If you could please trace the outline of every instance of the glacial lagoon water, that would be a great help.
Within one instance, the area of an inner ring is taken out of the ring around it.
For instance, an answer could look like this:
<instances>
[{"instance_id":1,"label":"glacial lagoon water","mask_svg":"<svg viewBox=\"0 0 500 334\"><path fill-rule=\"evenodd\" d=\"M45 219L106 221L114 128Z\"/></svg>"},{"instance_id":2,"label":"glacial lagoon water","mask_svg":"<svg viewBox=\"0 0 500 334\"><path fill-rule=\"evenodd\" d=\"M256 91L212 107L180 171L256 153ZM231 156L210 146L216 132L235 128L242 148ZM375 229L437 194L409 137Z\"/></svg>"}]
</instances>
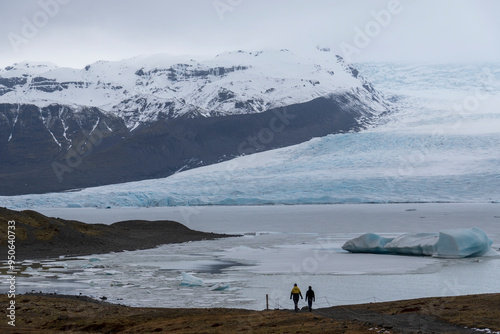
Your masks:
<instances>
[{"instance_id":1,"label":"glacial lagoon water","mask_svg":"<svg viewBox=\"0 0 500 334\"><path fill-rule=\"evenodd\" d=\"M340 247L348 240L369 231L390 237L403 233L436 232L445 229L479 227L493 240L492 248L498 250L500 246L500 204L428 204L364 204L336 205L167 207L159 208L73 209L41 209L43 214L93 223L109 223L130 219L169 219L178 221L193 229L213 232L236 233L243 236L216 240L164 245L153 249L38 261L24 261L17 282L18 292L37 291L87 295L97 298L105 296L110 302L136 306L165 307L228 307L260 310L265 308L265 297L268 293L270 308L292 308L289 298L290 288L296 283L304 292L310 284L316 292L317 300L316 307L413 298L499 292L500 256L458 259L368 254L353 254L343 251ZM182 272L199 279L200 284L187 284Z\"/></svg>"}]
</instances>

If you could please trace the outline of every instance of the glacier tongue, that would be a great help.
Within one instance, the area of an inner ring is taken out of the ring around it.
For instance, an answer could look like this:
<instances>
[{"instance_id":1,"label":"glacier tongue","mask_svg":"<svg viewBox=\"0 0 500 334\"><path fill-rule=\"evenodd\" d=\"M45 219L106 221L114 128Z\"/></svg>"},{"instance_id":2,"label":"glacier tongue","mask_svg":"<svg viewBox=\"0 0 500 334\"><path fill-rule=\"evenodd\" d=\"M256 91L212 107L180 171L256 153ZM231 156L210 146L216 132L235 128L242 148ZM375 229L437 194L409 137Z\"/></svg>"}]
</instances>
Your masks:
<instances>
[{"instance_id":1,"label":"glacier tongue","mask_svg":"<svg viewBox=\"0 0 500 334\"><path fill-rule=\"evenodd\" d=\"M408 66L389 64L357 64L361 71L387 96L396 101L401 110L381 118L387 123L356 133L345 133L316 138L298 145L240 157L218 164L180 172L167 178L84 189L78 192L56 193L10 197L0 197L0 205L13 208L72 207L137 207L215 205L292 204L427 202L492 203L500 202L500 176L498 170L500 156L500 65L483 66L443 65ZM476 109L466 105L479 92L481 99ZM492 80L473 79L485 71L493 76ZM61 141L65 141L61 130Z\"/></svg>"},{"instance_id":2,"label":"glacier tongue","mask_svg":"<svg viewBox=\"0 0 500 334\"><path fill-rule=\"evenodd\" d=\"M476 227L469 229L455 229L445 230L438 233L428 233L404 234L392 239L382 237L376 234L370 233L364 234L359 237L348 241L343 245L343 249L353 253L364 253L410 255L442 257L447 258L456 258L473 257L487 255L494 252L491 248L492 242L487 236L485 232Z\"/></svg>"}]
</instances>

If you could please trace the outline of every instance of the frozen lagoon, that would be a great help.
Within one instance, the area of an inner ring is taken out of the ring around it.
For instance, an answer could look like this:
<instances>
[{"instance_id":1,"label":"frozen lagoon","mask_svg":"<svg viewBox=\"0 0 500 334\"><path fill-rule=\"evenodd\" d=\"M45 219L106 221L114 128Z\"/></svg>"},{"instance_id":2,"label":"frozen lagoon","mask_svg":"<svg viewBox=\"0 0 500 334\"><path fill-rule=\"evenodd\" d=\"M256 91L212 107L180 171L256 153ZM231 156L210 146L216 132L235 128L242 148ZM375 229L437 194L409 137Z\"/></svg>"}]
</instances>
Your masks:
<instances>
[{"instance_id":1,"label":"frozen lagoon","mask_svg":"<svg viewBox=\"0 0 500 334\"><path fill-rule=\"evenodd\" d=\"M129 208L103 209L39 209L43 214L90 223L110 223L122 220L137 219L157 220L164 219L176 220L193 229L212 232L245 234L243 237L160 246L154 249L91 256L23 264L23 274L18 277L18 291L38 291L90 295L95 297L106 296L108 301L136 306L167 307L227 307L257 309L265 309L265 295L269 293L270 307L290 308L289 292L295 282L304 292L311 284L317 295L316 307L424 297L499 292L500 256L454 259L367 254L350 254L340 248L345 242L370 231L390 238L402 233L435 232L445 229L479 227L492 239L494 249L500 248L500 204L354 204L349 205L251 206L227 207L221 206L197 207ZM203 280L203 286L181 286L181 272L187 272Z\"/></svg>"}]
</instances>

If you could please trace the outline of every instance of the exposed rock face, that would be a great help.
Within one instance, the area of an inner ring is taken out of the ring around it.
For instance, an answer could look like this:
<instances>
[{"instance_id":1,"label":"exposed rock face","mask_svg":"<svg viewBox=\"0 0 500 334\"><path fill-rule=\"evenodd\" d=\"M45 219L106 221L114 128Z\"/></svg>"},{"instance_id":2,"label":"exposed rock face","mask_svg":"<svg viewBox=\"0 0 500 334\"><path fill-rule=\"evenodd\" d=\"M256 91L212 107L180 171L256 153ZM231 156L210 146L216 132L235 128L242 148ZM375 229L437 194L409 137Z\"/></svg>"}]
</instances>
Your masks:
<instances>
[{"instance_id":1,"label":"exposed rock face","mask_svg":"<svg viewBox=\"0 0 500 334\"><path fill-rule=\"evenodd\" d=\"M49 192L168 176L176 171L219 162L237 156L300 143L314 137L362 129L390 108L379 93L351 66L344 64L341 58L323 55L314 61L301 59L284 50L278 52L256 53L237 52L221 55L220 59L199 63L193 60L182 62L155 58L117 62L99 62L78 70L59 68L49 64L17 64L0 71L0 195L10 195Z\"/></svg>"}]
</instances>

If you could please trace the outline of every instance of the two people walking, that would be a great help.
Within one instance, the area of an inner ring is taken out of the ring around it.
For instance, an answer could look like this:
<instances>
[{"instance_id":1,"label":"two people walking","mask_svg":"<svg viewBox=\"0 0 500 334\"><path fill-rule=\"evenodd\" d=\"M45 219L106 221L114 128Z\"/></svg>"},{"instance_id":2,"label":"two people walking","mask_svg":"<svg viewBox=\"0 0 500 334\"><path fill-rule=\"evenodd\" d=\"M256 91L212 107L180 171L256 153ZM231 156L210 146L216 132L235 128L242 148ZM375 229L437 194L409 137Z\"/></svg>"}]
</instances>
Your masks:
<instances>
[{"instance_id":1,"label":"two people walking","mask_svg":"<svg viewBox=\"0 0 500 334\"><path fill-rule=\"evenodd\" d=\"M299 311L298 305L299 299L303 299L301 292L296 283L294 286L291 291L290 298L291 299L293 299L295 308L295 312ZM308 303L309 312L313 311L312 310L312 304L315 300L315 296L314 291L313 291L311 286L309 286L309 290L306 293L306 300Z\"/></svg>"}]
</instances>

